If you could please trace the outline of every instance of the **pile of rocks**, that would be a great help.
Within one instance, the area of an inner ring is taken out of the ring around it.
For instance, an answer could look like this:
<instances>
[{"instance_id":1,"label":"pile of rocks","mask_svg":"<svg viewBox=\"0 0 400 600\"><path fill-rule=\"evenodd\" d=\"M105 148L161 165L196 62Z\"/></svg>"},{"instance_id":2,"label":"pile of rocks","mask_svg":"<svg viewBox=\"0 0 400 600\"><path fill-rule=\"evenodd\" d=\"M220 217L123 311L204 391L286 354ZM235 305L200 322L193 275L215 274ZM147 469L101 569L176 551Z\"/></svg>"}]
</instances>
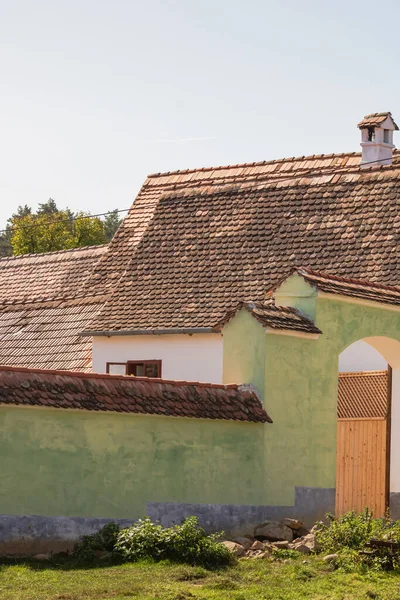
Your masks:
<instances>
[{"instance_id":1,"label":"pile of rocks","mask_svg":"<svg viewBox=\"0 0 400 600\"><path fill-rule=\"evenodd\" d=\"M242 537L238 537L231 541L226 541L222 542L237 558L265 558L270 556L274 550L281 549L289 549L297 551L303 554L309 554L317 550L317 544L315 534L317 526L314 526L311 530L307 529L301 521L295 519L287 518L279 522L272 521L268 521L256 527L253 536L247 535Z\"/></svg>"}]
</instances>

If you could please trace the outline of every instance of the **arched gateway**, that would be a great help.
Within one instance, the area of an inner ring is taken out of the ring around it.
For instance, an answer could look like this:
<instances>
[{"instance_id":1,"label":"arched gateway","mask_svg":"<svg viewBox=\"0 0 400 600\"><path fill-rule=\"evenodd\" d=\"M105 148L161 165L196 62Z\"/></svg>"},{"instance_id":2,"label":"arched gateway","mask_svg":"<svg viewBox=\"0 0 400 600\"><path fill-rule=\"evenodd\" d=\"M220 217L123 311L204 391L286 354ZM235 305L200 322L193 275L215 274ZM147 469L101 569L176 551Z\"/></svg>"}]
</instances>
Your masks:
<instances>
[{"instance_id":1,"label":"arched gateway","mask_svg":"<svg viewBox=\"0 0 400 600\"><path fill-rule=\"evenodd\" d=\"M378 351L391 367L391 426L388 435L391 440L388 454L387 493L385 497L394 518L400 518L400 294L399 288L333 277L303 269L298 269L280 285L262 305L247 303L241 305L236 313L229 316L222 329L224 338L224 381L239 381L253 383L263 392L264 402L274 424L265 430L264 445L264 473L263 491L265 510L276 516L278 507L282 507L282 515L291 506L294 513L310 522L335 509L336 493L337 404L338 392L338 358L344 350L361 339Z\"/></svg>"}]
</instances>

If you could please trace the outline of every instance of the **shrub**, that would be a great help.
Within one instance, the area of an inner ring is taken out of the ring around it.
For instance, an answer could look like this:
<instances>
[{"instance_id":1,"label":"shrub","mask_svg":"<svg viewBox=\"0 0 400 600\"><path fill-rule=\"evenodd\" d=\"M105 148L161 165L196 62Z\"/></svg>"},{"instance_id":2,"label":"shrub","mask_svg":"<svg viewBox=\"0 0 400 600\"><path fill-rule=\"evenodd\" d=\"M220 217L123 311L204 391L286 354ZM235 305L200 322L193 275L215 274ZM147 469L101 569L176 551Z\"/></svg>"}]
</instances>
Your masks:
<instances>
[{"instance_id":1,"label":"shrub","mask_svg":"<svg viewBox=\"0 0 400 600\"><path fill-rule=\"evenodd\" d=\"M400 549L389 545L371 546L371 540L400 543L400 522L393 522L388 518L374 518L372 511L366 509L361 513L349 512L337 518L332 515L328 515L328 524L319 524L316 534L316 538L318 546L322 552L338 554L337 566L347 571L362 567L366 567L379 570L399 569L400 565Z\"/></svg>"},{"instance_id":2,"label":"shrub","mask_svg":"<svg viewBox=\"0 0 400 600\"><path fill-rule=\"evenodd\" d=\"M176 562L181 562L211 568L227 565L233 562L233 557L227 548L218 542L219 534L207 535L199 525L196 517L189 517L182 524L168 528L164 528L147 518L140 520L131 527L120 532L115 548L124 561L135 561L142 558L152 558L157 561L166 559Z\"/></svg>"},{"instance_id":3,"label":"shrub","mask_svg":"<svg viewBox=\"0 0 400 600\"><path fill-rule=\"evenodd\" d=\"M166 528L154 523L148 518L140 519L131 527L120 530L115 523L110 523L94 535L83 536L74 549L74 557L80 562L93 562L101 553L110 552L114 558L124 562L133 562L141 559L168 560L212 569L231 564L235 561L233 556L226 547L218 542L220 534L207 535L199 525L196 517L190 517L181 524Z\"/></svg>"},{"instance_id":4,"label":"shrub","mask_svg":"<svg viewBox=\"0 0 400 600\"><path fill-rule=\"evenodd\" d=\"M113 522L107 524L95 534L82 536L78 544L75 545L73 555L79 562L88 563L92 562L103 553L112 553L114 549L120 530L119 526Z\"/></svg>"},{"instance_id":5,"label":"shrub","mask_svg":"<svg viewBox=\"0 0 400 600\"><path fill-rule=\"evenodd\" d=\"M362 513L357 514L353 511L349 512L336 518L332 515L327 515L328 521L327 526L320 522L316 535L317 542L322 551L332 553L338 552L345 548L357 550L361 550L372 538L380 536L384 525L384 521L380 519L374 519L373 514L368 508Z\"/></svg>"}]
</instances>

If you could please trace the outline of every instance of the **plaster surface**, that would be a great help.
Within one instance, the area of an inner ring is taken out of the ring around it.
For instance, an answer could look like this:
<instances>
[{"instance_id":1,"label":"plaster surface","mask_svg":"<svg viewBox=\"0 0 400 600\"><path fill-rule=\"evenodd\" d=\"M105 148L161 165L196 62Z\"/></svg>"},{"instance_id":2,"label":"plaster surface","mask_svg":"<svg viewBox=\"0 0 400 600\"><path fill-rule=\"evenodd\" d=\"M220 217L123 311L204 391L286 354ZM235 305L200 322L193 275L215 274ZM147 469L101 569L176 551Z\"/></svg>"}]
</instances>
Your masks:
<instances>
[{"instance_id":1,"label":"plaster surface","mask_svg":"<svg viewBox=\"0 0 400 600\"><path fill-rule=\"evenodd\" d=\"M339 357L339 372L355 372L381 370L386 370L388 366L387 360L372 346L363 340L360 340L353 343L342 352Z\"/></svg>"},{"instance_id":2,"label":"plaster surface","mask_svg":"<svg viewBox=\"0 0 400 600\"><path fill-rule=\"evenodd\" d=\"M71 551L81 536L94 534L112 519L73 517L46 517L34 515L0 515L0 555L31 555L51 552L55 553L65 551ZM114 519L121 528L127 527L132 524L131 520Z\"/></svg>"},{"instance_id":3,"label":"plaster surface","mask_svg":"<svg viewBox=\"0 0 400 600\"><path fill-rule=\"evenodd\" d=\"M221 334L209 334L205 333L189 335L177 334L151 335L115 336L109 337L93 336L93 372L106 373L106 362L125 362L129 360L162 360L162 378L167 379L173 379L214 383L222 383L222 357L223 347Z\"/></svg>"},{"instance_id":4,"label":"plaster surface","mask_svg":"<svg viewBox=\"0 0 400 600\"><path fill-rule=\"evenodd\" d=\"M266 488L264 504L270 506L291 506L294 502L295 487L334 489L336 480L336 449L338 362L340 354L353 343L366 338L391 363L395 364L400 357L400 313L386 309L384 305L366 306L329 297L309 297L302 282L299 287L299 308L296 303L296 278L293 276L283 291L293 307L304 309L306 301L309 314L315 313L317 326L324 332L315 340L288 336L270 335L257 323L258 332L263 332L265 361L240 361L240 348L247 348L254 336L254 327L247 330L250 340L246 338L246 327L240 312L224 329L224 381L232 380L236 370L242 380L259 385L264 376L264 404L273 421L273 426L266 431L264 450ZM256 346L260 345L261 333L257 333ZM397 435L400 419L394 421Z\"/></svg>"},{"instance_id":5,"label":"plaster surface","mask_svg":"<svg viewBox=\"0 0 400 600\"><path fill-rule=\"evenodd\" d=\"M266 425L241 422L79 411L56 409L0 406L0 514L21 515L135 519L145 514L147 502L171 502L225 504L263 503L265 469L262 450Z\"/></svg>"},{"instance_id":6,"label":"plaster surface","mask_svg":"<svg viewBox=\"0 0 400 600\"><path fill-rule=\"evenodd\" d=\"M294 504L290 506L244 505L232 505L168 503L147 503L147 514L155 521L160 521L163 526L170 526L176 523L181 523L184 518L193 515L197 516L202 527L209 532L224 531L226 535L233 537L240 535L252 535L256 526L268 520L278 520L288 517L302 520L306 526L312 526L317 521L323 519L328 511L334 512L335 502L335 489L309 488L295 488Z\"/></svg>"}]
</instances>

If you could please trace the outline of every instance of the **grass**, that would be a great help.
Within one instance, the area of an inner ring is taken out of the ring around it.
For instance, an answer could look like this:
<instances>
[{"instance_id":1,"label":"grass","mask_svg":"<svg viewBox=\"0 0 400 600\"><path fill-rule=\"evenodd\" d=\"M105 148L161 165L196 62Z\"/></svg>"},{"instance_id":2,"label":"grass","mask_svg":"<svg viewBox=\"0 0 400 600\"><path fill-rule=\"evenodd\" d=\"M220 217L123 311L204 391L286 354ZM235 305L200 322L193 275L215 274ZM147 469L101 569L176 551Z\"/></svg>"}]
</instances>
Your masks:
<instances>
[{"instance_id":1,"label":"grass","mask_svg":"<svg viewBox=\"0 0 400 600\"><path fill-rule=\"evenodd\" d=\"M302 556L286 563L262 559L242 561L235 567L216 572L211 572L198 567L145 562L118 566L77 569L67 564L58 566L30 563L0 566L0 600L125 600L129 599L158 600L308 600L400 600L400 575L374 572L363 574L336 571L316 557L306 559Z\"/></svg>"}]
</instances>

